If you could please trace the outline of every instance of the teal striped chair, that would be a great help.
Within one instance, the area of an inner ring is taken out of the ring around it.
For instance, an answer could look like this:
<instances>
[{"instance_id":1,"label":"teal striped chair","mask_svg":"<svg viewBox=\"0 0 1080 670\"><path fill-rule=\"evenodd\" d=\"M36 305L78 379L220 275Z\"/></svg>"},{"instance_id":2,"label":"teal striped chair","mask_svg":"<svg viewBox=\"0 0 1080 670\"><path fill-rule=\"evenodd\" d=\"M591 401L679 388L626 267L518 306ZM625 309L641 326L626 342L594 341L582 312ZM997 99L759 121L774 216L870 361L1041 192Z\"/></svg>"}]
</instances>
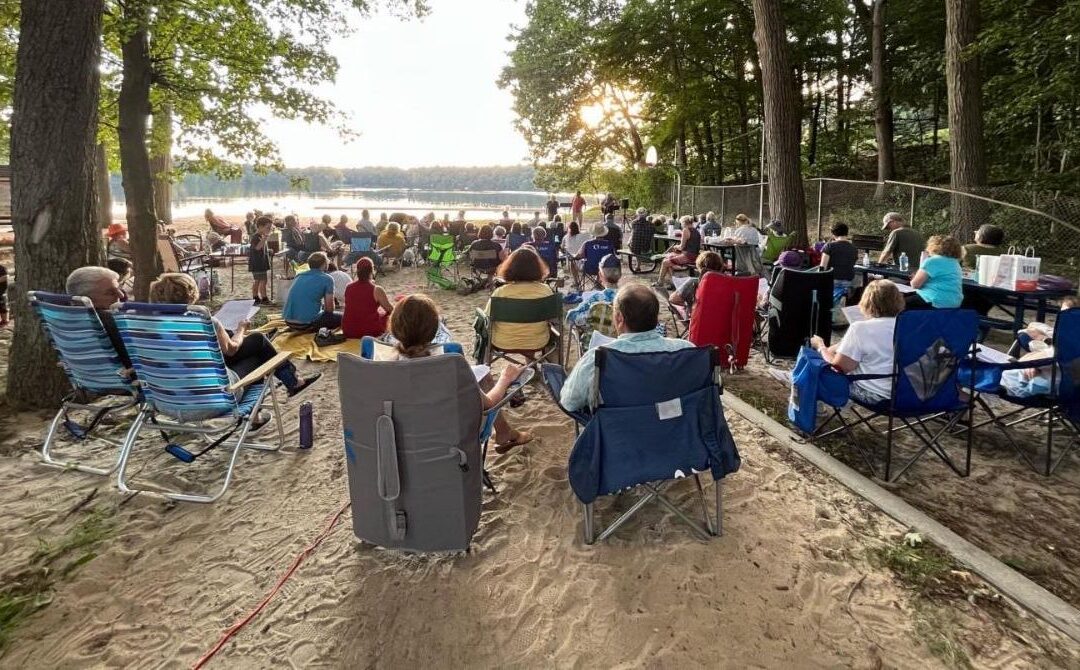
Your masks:
<instances>
[{"instance_id":1,"label":"teal striped chair","mask_svg":"<svg viewBox=\"0 0 1080 670\"><path fill-rule=\"evenodd\" d=\"M63 399L60 408L51 423L41 449L42 460L47 465L107 476L117 469L124 442L98 433L106 416L115 412L120 413L136 407L140 401L139 393L132 383L133 376L121 374L125 367L89 298L35 291L28 294L30 304L40 321L47 338L53 347L72 387L72 392ZM77 443L81 459L64 460L53 456L52 450L62 442L69 449ZM103 446L116 452L112 466L105 468L88 465L85 458L97 461Z\"/></svg>"},{"instance_id":2,"label":"teal striped chair","mask_svg":"<svg viewBox=\"0 0 1080 670\"><path fill-rule=\"evenodd\" d=\"M289 357L283 352L241 380L230 380L209 313L203 306L125 303L114 308L113 315L136 373L137 385L143 396L142 408L129 434L121 456L117 482L121 492L138 492L126 479L127 466L141 433L148 428L164 437L166 453L185 463L191 463L220 446L231 448L224 480L216 493L197 494L156 488L148 491L176 501L211 503L221 497L228 488L241 447L275 452L284 445L284 432L272 377L274 370ZM269 394L272 403L278 439L273 445L246 441ZM188 437L193 446L185 446L178 441L181 436Z\"/></svg>"}]
</instances>

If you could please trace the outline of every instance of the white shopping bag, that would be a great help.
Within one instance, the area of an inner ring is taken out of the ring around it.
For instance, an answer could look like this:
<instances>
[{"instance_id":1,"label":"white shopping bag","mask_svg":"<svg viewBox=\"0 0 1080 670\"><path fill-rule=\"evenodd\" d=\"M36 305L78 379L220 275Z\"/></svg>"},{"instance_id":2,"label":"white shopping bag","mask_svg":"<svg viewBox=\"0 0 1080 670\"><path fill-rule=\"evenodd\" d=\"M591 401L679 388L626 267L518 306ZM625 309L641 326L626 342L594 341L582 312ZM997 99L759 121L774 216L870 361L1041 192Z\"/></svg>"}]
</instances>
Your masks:
<instances>
[{"instance_id":1,"label":"white shopping bag","mask_svg":"<svg viewBox=\"0 0 1080 670\"><path fill-rule=\"evenodd\" d=\"M1041 263L1041 258L1035 256L1035 251L1033 247L1028 247L1024 254L1016 254L1014 248L1009 248L1009 253L1001 255L997 264L997 269L994 275L993 286L1010 290L1023 291L1032 291L1037 289Z\"/></svg>"},{"instance_id":2,"label":"white shopping bag","mask_svg":"<svg viewBox=\"0 0 1080 670\"><path fill-rule=\"evenodd\" d=\"M289 292L293 283L293 279L287 279L280 277L274 277L274 285L275 301L280 305L285 305Z\"/></svg>"}]
</instances>

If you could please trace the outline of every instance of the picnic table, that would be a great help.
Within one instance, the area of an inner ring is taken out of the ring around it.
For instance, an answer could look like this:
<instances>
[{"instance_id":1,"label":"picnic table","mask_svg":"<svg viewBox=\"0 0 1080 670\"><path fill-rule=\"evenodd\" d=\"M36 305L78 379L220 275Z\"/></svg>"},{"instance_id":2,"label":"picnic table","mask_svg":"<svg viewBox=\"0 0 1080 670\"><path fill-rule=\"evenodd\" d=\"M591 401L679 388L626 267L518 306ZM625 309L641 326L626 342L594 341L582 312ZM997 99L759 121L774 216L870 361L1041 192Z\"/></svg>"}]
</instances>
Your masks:
<instances>
[{"instance_id":1,"label":"picnic table","mask_svg":"<svg viewBox=\"0 0 1080 670\"><path fill-rule=\"evenodd\" d=\"M1030 309L1035 311L1037 321L1044 321L1047 314L1057 310L1048 303L1075 294L1072 289L1037 289L1033 291L1020 291L998 287L983 285L972 279L965 278L961 284L965 297L977 295L986 299L996 307L1013 317L1011 321L983 317L981 321L984 326L1001 330L1009 330L1014 333L1025 328L1025 311ZM855 265L855 272L863 275L864 283L868 282L867 275L874 275L909 284L914 271L901 271L897 265L869 265L871 266Z\"/></svg>"}]
</instances>

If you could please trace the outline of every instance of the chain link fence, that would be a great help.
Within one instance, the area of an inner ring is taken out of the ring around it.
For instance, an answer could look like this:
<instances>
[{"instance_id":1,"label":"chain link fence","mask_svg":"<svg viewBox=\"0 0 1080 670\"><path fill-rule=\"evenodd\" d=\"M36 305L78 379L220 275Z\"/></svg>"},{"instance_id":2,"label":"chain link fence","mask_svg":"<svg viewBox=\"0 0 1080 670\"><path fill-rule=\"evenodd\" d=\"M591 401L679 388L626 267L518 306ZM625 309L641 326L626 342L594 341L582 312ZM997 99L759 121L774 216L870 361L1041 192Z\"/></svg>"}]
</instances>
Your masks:
<instances>
[{"instance_id":1,"label":"chain link fence","mask_svg":"<svg viewBox=\"0 0 1080 670\"><path fill-rule=\"evenodd\" d=\"M1056 192L1033 192L1018 186L985 187L965 192L940 187L898 182L875 182L824 178L805 180L807 233L810 240L827 239L833 223L845 222L853 233L881 235L882 216L889 211L899 212L925 235L958 233L957 212L962 209L976 213L975 221L999 225L1006 233L1006 243L1022 250L1031 246L1043 260L1044 271L1076 278L1080 267L1080 198ZM740 212L761 223L772 218L768 202L768 183L732 186L709 186L685 185L672 190L671 206L680 214L714 212L722 222L730 222ZM962 239L963 244L974 240Z\"/></svg>"}]
</instances>

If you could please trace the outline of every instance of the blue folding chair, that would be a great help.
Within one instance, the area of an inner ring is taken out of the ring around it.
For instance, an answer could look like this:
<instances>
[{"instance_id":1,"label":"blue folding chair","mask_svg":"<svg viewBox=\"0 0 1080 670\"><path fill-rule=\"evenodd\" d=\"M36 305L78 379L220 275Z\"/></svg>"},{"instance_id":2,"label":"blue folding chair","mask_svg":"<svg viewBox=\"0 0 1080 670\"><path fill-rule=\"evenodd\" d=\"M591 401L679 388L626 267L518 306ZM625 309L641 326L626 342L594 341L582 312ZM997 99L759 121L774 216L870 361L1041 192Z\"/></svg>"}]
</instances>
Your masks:
<instances>
[{"instance_id":1,"label":"blue folding chair","mask_svg":"<svg viewBox=\"0 0 1080 670\"><path fill-rule=\"evenodd\" d=\"M544 261L547 265L549 269L549 274L546 279L550 281L556 279L558 274L559 256L559 246L551 240L546 239L540 242L528 242L526 246L531 246Z\"/></svg>"},{"instance_id":2,"label":"blue folding chair","mask_svg":"<svg viewBox=\"0 0 1080 670\"><path fill-rule=\"evenodd\" d=\"M214 494L194 494L165 490L147 490L176 501L210 503L221 497L229 485L241 447L275 452L284 445L284 432L272 378L275 369L290 358L284 351L236 382L230 379L209 312L202 306L128 303L114 307L114 318L136 371L137 385L144 397L142 408L129 433L121 456L117 482L121 492L136 492L125 479L126 468L140 434L147 427L160 433L165 442L165 451L182 462L191 463L220 446L231 442L232 451L221 488ZM277 432L277 444L260 444L246 441L269 393ZM176 438L187 435L197 438L195 451L183 446Z\"/></svg>"},{"instance_id":3,"label":"blue folding chair","mask_svg":"<svg viewBox=\"0 0 1080 670\"><path fill-rule=\"evenodd\" d=\"M494 424L499 412L535 375L535 370L531 367L525 369L510 387L502 400L484 412L480 430L480 442L482 446L481 463L486 463L486 459L489 443L494 431ZM372 361L392 361L398 358L394 346L385 341L366 336L361 341L360 355L362 359ZM448 354L464 355L461 345L453 341L439 344L433 343L428 349L429 356ZM498 492L486 467L482 467L482 482L493 494Z\"/></svg>"},{"instance_id":4,"label":"blue folding chair","mask_svg":"<svg viewBox=\"0 0 1080 670\"><path fill-rule=\"evenodd\" d=\"M571 488L584 507L584 539L587 544L604 540L650 501L656 501L688 525L702 540L722 534L722 478L739 469L741 460L725 419L720 399L719 357L712 347L690 348L671 352L627 353L601 346L595 353L596 375L589 412L566 412L578 423L586 420L571 452L568 469ZM645 494L597 536L594 531L594 503L598 497L617 494L641 486ZM689 477L694 478L705 525L699 525L669 500L662 489L673 480ZM710 471L715 483L715 526L710 516L699 474ZM564 377L554 366L544 366L544 380L556 399Z\"/></svg>"},{"instance_id":5,"label":"blue folding chair","mask_svg":"<svg viewBox=\"0 0 1080 670\"><path fill-rule=\"evenodd\" d=\"M1029 467L1046 476L1053 474L1065 458L1078 447L1077 438L1080 434L1080 309L1070 309L1058 313L1053 336L1053 358L1004 364L997 364L977 361L974 366L974 381L965 385L974 391L975 401L989 418L971 426L971 431L991 424L1001 433ZM1022 397L1012 395L1000 384L1003 371L1050 367L1049 393ZM1013 434L1012 427L1036 420L1046 420L1045 459L1041 467ZM1054 458L1055 424L1059 424L1071 432L1067 446ZM997 413L985 396L995 396L1013 406L1009 411ZM962 372L961 377L966 383L970 379Z\"/></svg>"},{"instance_id":6,"label":"blue folding chair","mask_svg":"<svg viewBox=\"0 0 1080 670\"><path fill-rule=\"evenodd\" d=\"M852 422L843 416L842 407L832 406L832 413L810 436L815 441L835 435L843 435L862 457L874 476L892 483L928 451L934 453L958 476L965 477L970 473L972 431L967 431L963 464L956 463L941 442L965 419L970 426L974 404L972 394L962 392L962 386L969 385L974 376L971 371L978 339L978 314L965 308L903 311L896 319L894 331L894 360L892 373L885 375L852 375L846 377L849 382L873 379L889 379L891 384L890 398L874 404L864 403L852 395L846 406L857 419ZM908 428L922 446L893 474L893 450L896 432ZM854 428L864 424L875 432L874 443L880 439L881 429L873 427L872 420L885 418L885 450L883 471L879 470L877 447L852 438ZM825 431L834 419L840 422L840 427Z\"/></svg>"},{"instance_id":7,"label":"blue folding chair","mask_svg":"<svg viewBox=\"0 0 1080 670\"><path fill-rule=\"evenodd\" d=\"M586 242L583 246L584 257L582 261L582 270L578 290L586 290L587 284L596 289L604 289L599 277L601 260L606 256L615 253L615 249L612 243L606 239L594 239Z\"/></svg>"},{"instance_id":8,"label":"blue folding chair","mask_svg":"<svg viewBox=\"0 0 1080 670\"><path fill-rule=\"evenodd\" d=\"M89 299L83 297L32 291L28 293L30 305L40 320L45 333L53 347L73 389L72 393L65 397L49 428L41 450L42 460L48 465L102 475L111 474L118 466L124 442L94 433L110 413L123 411L137 406L141 400L138 391L132 384L135 375L123 373L125 366ZM72 442L81 444L80 450L87 451L94 445L102 444L116 449L116 460L110 468L93 467L76 460L58 460L50 453L60 440L61 426ZM89 421L84 424L72 419L72 412L85 413Z\"/></svg>"}]
</instances>

